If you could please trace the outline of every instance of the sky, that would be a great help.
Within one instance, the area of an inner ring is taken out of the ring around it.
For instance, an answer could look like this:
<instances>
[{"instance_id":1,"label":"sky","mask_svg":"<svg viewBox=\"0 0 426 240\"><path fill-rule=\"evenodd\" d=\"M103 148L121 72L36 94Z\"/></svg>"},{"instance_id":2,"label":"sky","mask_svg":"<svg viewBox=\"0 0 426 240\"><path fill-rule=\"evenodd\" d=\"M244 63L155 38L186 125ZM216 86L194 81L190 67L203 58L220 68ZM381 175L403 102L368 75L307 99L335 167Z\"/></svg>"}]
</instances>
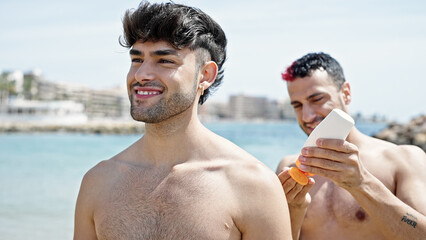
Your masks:
<instances>
[{"instance_id":1,"label":"sky","mask_svg":"<svg viewBox=\"0 0 426 240\"><path fill-rule=\"evenodd\" d=\"M281 0L256 1L248 0L174 0L181 3L199 8L208 14L222 26L228 38L227 59L223 84L207 102L226 102L230 95L243 94L281 100L288 99L286 85L281 79L281 72L295 60L309 52L325 52L337 59L342 66L352 91L352 102L349 107L351 113L385 116L389 120L405 122L416 116L426 113L426 78L422 71L426 69L426 1L418 0L405 1L401 0L361 0L357 1L327 0L320 1L312 0L299 1ZM120 46L118 40L122 32L121 20L126 10L137 7L140 1L132 0L114 0L32 1L28 0L12 1L0 0L0 71L21 70L25 72L35 69L41 70L45 80L81 84L97 89L124 86L130 60L127 49Z\"/></svg>"}]
</instances>

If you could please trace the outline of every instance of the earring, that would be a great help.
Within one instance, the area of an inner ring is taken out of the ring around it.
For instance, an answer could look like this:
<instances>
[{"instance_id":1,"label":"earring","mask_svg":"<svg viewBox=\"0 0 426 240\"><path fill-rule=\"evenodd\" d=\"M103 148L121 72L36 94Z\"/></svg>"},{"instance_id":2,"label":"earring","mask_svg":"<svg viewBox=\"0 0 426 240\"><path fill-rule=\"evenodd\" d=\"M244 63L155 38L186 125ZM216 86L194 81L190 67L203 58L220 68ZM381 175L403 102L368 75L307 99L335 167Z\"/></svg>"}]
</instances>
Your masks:
<instances>
[{"instance_id":1,"label":"earring","mask_svg":"<svg viewBox=\"0 0 426 240\"><path fill-rule=\"evenodd\" d=\"M204 86L201 86L201 97L204 93Z\"/></svg>"}]
</instances>

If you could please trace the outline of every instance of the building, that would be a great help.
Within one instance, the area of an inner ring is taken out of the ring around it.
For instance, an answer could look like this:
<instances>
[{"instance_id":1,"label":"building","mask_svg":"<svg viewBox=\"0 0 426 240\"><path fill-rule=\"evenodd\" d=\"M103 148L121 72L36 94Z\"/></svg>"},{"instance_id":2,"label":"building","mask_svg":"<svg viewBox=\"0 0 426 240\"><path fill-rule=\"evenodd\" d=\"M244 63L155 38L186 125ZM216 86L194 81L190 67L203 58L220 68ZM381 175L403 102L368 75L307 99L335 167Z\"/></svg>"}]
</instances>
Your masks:
<instances>
[{"instance_id":1,"label":"building","mask_svg":"<svg viewBox=\"0 0 426 240\"><path fill-rule=\"evenodd\" d=\"M248 96L240 94L231 96L229 100L229 110L231 118L237 120L259 119L270 120L277 120L281 118L281 112L277 101L271 101L265 97L260 97Z\"/></svg>"},{"instance_id":2,"label":"building","mask_svg":"<svg viewBox=\"0 0 426 240\"><path fill-rule=\"evenodd\" d=\"M20 71L5 72L0 75L0 111L5 112L9 99L23 99L29 101L47 102L58 101L73 101L82 104L84 109L84 113L91 119L112 118L117 119L130 118L129 110L130 106L127 95L127 90L123 87L118 87L99 90L91 89L85 86L69 83L53 82L45 80L41 72L42 71L35 70L24 73Z\"/></svg>"},{"instance_id":3,"label":"building","mask_svg":"<svg viewBox=\"0 0 426 240\"><path fill-rule=\"evenodd\" d=\"M87 123L88 119L87 115L84 112L83 104L72 101L42 101L18 99L12 99L6 107L6 111L0 112L0 121L3 123L29 123L43 125L71 125Z\"/></svg>"},{"instance_id":4,"label":"building","mask_svg":"<svg viewBox=\"0 0 426 240\"><path fill-rule=\"evenodd\" d=\"M87 87L79 85L67 83L55 83L42 80L37 82L37 92L36 99L45 101L64 100L70 100L82 103L84 106L86 114L92 119L107 118L123 118L129 115L129 103L125 89L119 87L99 90L91 89Z\"/></svg>"}]
</instances>

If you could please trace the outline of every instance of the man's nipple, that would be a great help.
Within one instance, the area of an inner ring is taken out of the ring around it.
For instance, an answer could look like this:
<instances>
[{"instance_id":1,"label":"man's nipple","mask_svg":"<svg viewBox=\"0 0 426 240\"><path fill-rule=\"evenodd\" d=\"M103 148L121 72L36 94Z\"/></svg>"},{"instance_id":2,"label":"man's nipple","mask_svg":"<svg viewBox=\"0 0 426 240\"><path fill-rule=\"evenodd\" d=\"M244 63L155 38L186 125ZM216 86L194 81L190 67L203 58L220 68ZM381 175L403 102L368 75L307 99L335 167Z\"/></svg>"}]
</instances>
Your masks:
<instances>
[{"instance_id":1,"label":"man's nipple","mask_svg":"<svg viewBox=\"0 0 426 240\"><path fill-rule=\"evenodd\" d=\"M356 219L360 221L364 221L366 218L366 212L365 214L364 210L358 210L355 215Z\"/></svg>"}]
</instances>

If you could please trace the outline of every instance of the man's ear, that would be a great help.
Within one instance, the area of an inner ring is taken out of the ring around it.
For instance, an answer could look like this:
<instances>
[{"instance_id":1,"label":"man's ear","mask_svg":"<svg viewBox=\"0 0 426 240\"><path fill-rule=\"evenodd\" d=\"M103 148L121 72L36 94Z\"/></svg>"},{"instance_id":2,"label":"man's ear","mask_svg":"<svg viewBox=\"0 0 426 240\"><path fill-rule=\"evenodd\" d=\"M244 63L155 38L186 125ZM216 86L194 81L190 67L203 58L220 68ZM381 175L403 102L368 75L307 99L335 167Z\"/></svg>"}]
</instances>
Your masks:
<instances>
[{"instance_id":1,"label":"man's ear","mask_svg":"<svg viewBox=\"0 0 426 240\"><path fill-rule=\"evenodd\" d=\"M351 101L351 93L350 84L348 82L344 82L341 89L343 96L344 103L347 105L349 105Z\"/></svg>"},{"instance_id":2,"label":"man's ear","mask_svg":"<svg viewBox=\"0 0 426 240\"><path fill-rule=\"evenodd\" d=\"M214 82L218 73L218 68L217 64L213 61L208 61L202 66L201 71L201 76L200 83L199 85L205 89L206 89L211 86Z\"/></svg>"}]
</instances>

